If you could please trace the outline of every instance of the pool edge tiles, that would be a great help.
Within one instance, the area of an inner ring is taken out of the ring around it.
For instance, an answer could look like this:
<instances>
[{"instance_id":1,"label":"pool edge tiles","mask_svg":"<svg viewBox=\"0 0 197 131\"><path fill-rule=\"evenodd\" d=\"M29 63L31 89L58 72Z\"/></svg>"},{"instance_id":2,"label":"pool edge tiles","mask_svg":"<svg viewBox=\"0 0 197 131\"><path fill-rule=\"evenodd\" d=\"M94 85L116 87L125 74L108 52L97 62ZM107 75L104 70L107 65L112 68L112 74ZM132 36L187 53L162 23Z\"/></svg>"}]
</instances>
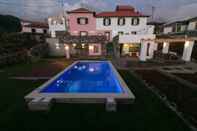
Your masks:
<instances>
[{"instance_id":1,"label":"pool edge tiles","mask_svg":"<svg viewBox=\"0 0 197 131\"><path fill-rule=\"evenodd\" d=\"M65 69L59 73L51 79L33 91L26 96L25 95L25 100L28 101L32 100L39 97L42 98L44 98L49 97L53 99L57 102L67 102L72 101L87 102L87 101L92 102L105 101L105 99L110 98L118 99L122 100L125 99L134 101L135 97L126 84L120 75L110 61L76 61ZM101 93L95 92L91 93L91 92L86 93L82 92L84 93L77 92L79 93L62 92L58 93L58 92L51 93L41 92L41 91L63 74L79 62L107 62L109 65L112 71L112 72L116 79L119 83L121 87L122 92L118 93L112 93L114 92L107 93L103 92Z\"/></svg>"}]
</instances>

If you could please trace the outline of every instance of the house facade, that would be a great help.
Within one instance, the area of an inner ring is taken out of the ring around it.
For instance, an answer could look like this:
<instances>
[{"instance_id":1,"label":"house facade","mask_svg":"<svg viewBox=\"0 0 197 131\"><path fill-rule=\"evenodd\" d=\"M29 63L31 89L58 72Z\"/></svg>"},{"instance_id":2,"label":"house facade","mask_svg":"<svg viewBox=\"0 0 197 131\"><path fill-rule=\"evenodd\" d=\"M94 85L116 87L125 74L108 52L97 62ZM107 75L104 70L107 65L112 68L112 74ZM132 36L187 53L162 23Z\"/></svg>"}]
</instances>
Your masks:
<instances>
[{"instance_id":1,"label":"house facade","mask_svg":"<svg viewBox=\"0 0 197 131\"><path fill-rule=\"evenodd\" d=\"M155 37L154 32L154 27L153 25L149 25L147 24L147 20L148 16L144 15L141 13L137 11L131 6L117 6L115 11L98 13L96 16L97 17L96 22L97 30L103 30L107 33L108 32L111 41L115 36L119 36L119 41L118 39L119 47L119 51L116 52L118 52L120 56L124 56L137 57L142 61L147 61L145 60L153 57L153 53L156 48L156 44L154 42Z\"/></svg>"},{"instance_id":2,"label":"house facade","mask_svg":"<svg viewBox=\"0 0 197 131\"><path fill-rule=\"evenodd\" d=\"M49 32L51 36L51 37L55 38L56 36L56 32L59 31L66 31L67 29L67 25L65 16L61 15L60 16L50 17L48 18Z\"/></svg>"},{"instance_id":3,"label":"house facade","mask_svg":"<svg viewBox=\"0 0 197 131\"><path fill-rule=\"evenodd\" d=\"M69 48L69 54L73 54L77 52L75 49L80 47L84 55L85 54L91 56L100 56L106 54L106 42L113 41L115 37L118 37L116 52L119 56L123 56L136 57L140 59L141 61L145 61L153 57L153 53L157 46L154 41L156 36L153 34L154 30L154 25L147 25L147 18L149 17L135 10L132 6L117 6L115 11L107 12L103 12L97 13L84 8L81 8L67 12L66 21L64 27L68 27L66 29L57 27L53 27L49 25L50 29L48 29L52 32L62 32L62 30L67 31L69 35L62 35L61 37L54 35L50 35L55 38L60 42L52 45L57 45L61 42ZM52 23L52 19L49 18L49 24ZM60 30L54 30L58 28ZM66 53L61 53L62 55ZM73 40L69 39L72 38ZM50 34L56 34L52 33ZM59 47L56 48L59 49Z\"/></svg>"},{"instance_id":4,"label":"house facade","mask_svg":"<svg viewBox=\"0 0 197 131\"><path fill-rule=\"evenodd\" d=\"M37 22L31 21L21 20L22 30L21 32L23 33L27 33L42 34L48 34L49 32L49 28L47 23L41 22Z\"/></svg>"},{"instance_id":5,"label":"house facade","mask_svg":"<svg viewBox=\"0 0 197 131\"><path fill-rule=\"evenodd\" d=\"M191 61L192 55L193 54L194 56L194 51L192 50L196 49L197 31L197 17L193 18L181 20L170 22L164 25L164 32L159 35L157 40L155 40L159 43L163 43L162 53L166 54L170 53L177 54L177 52L171 51L171 47L174 45L181 47L183 47L182 48L178 50L182 50L180 55L182 55L181 58L182 60L187 62L190 61Z\"/></svg>"},{"instance_id":6,"label":"house facade","mask_svg":"<svg viewBox=\"0 0 197 131\"><path fill-rule=\"evenodd\" d=\"M65 54L67 58L68 58L76 56L100 56L105 55L106 51L106 45L107 41L102 31L100 31L96 30L96 19L95 15L96 13L87 9L83 8L73 10L67 12L66 23L66 30L62 31L63 30L58 30L54 31L56 35L53 36L55 40L52 40L53 42L49 42L50 44L52 55L59 55L64 56ZM55 41L55 45L54 42L54 41Z\"/></svg>"}]
</instances>

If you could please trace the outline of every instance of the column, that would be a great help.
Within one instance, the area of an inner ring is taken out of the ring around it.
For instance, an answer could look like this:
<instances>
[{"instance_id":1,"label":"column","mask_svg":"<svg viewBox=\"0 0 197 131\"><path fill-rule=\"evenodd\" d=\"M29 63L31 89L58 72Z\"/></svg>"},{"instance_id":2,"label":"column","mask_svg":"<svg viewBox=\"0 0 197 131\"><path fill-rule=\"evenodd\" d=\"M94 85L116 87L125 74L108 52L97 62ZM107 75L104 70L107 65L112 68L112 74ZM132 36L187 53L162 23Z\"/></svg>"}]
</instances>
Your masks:
<instances>
[{"instance_id":1,"label":"column","mask_svg":"<svg viewBox=\"0 0 197 131\"><path fill-rule=\"evenodd\" d=\"M154 51L157 51L158 49L158 43L155 43L154 46Z\"/></svg>"},{"instance_id":2,"label":"column","mask_svg":"<svg viewBox=\"0 0 197 131\"><path fill-rule=\"evenodd\" d=\"M150 42L149 53L149 59L152 59L154 54L155 48L156 43L152 42Z\"/></svg>"},{"instance_id":3,"label":"column","mask_svg":"<svg viewBox=\"0 0 197 131\"><path fill-rule=\"evenodd\" d=\"M54 38L56 37L56 32L55 31L51 31L51 37Z\"/></svg>"},{"instance_id":4,"label":"column","mask_svg":"<svg viewBox=\"0 0 197 131\"><path fill-rule=\"evenodd\" d=\"M169 42L164 42L163 45L162 53L167 54L169 51L169 44L170 46Z\"/></svg>"},{"instance_id":5,"label":"column","mask_svg":"<svg viewBox=\"0 0 197 131\"><path fill-rule=\"evenodd\" d=\"M193 52L194 41L185 41L183 54L182 59L187 62L189 62L191 60L192 50Z\"/></svg>"},{"instance_id":6,"label":"column","mask_svg":"<svg viewBox=\"0 0 197 131\"><path fill-rule=\"evenodd\" d=\"M70 50L69 45L65 44L64 47L65 47L66 59L70 59Z\"/></svg>"},{"instance_id":7,"label":"column","mask_svg":"<svg viewBox=\"0 0 197 131\"><path fill-rule=\"evenodd\" d=\"M147 42L143 41L141 43L140 56L140 61L146 61L147 51Z\"/></svg>"}]
</instances>

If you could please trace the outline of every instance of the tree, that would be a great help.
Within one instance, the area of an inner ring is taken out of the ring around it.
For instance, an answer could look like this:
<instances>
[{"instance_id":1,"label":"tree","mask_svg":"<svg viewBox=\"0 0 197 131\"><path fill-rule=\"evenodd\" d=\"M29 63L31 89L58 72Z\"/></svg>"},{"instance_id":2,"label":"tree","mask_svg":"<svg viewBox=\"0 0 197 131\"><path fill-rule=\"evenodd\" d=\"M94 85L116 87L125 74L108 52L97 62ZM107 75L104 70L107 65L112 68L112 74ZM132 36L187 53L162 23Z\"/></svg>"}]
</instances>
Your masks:
<instances>
[{"instance_id":1,"label":"tree","mask_svg":"<svg viewBox=\"0 0 197 131\"><path fill-rule=\"evenodd\" d=\"M20 32L22 27L21 26L20 19L14 16L8 15L0 15L0 33L7 32L9 33L14 32Z\"/></svg>"}]
</instances>

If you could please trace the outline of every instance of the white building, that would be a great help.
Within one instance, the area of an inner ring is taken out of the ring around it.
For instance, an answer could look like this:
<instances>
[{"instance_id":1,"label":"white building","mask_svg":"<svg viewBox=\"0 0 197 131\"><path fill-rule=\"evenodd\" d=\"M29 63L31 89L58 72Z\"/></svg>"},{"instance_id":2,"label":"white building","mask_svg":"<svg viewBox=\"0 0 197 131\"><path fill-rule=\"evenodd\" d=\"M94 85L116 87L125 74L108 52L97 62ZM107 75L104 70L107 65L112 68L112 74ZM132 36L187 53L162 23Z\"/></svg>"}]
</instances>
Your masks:
<instances>
[{"instance_id":1,"label":"white building","mask_svg":"<svg viewBox=\"0 0 197 131\"><path fill-rule=\"evenodd\" d=\"M67 28L66 24L67 26L66 22L67 24L65 16L58 16L56 17L49 17L48 20L49 30L51 37L54 37L52 38L56 37L56 32L59 31L66 31L67 29Z\"/></svg>"},{"instance_id":2,"label":"white building","mask_svg":"<svg viewBox=\"0 0 197 131\"><path fill-rule=\"evenodd\" d=\"M118 35L119 35L120 53L120 55L125 56L132 56L139 57L141 61L147 61L145 60L153 57L153 53L157 46L154 42L155 38L155 35L153 34L154 30L154 26L152 25L147 25L147 20L148 16L144 15L137 11L131 6L117 6L116 10L112 12L102 12L97 14L96 17L96 26L97 30L105 31L108 35L112 41L112 38Z\"/></svg>"},{"instance_id":3,"label":"white building","mask_svg":"<svg viewBox=\"0 0 197 131\"><path fill-rule=\"evenodd\" d=\"M164 30L162 35L160 35L164 37L158 41L162 41L163 45L162 53L166 54L169 53L177 53L170 50L171 44L176 44L183 45L182 56L182 60L186 61L187 62L191 60L194 46L195 46L195 41L197 40L196 36L197 38L197 17L195 17L190 19L186 19L170 22L164 25Z\"/></svg>"},{"instance_id":4,"label":"white building","mask_svg":"<svg viewBox=\"0 0 197 131\"><path fill-rule=\"evenodd\" d=\"M22 20L21 23L22 27L22 31L20 32L25 33L29 33L44 34L48 34L48 30L49 28L47 23L42 22L38 22L30 21Z\"/></svg>"}]
</instances>

